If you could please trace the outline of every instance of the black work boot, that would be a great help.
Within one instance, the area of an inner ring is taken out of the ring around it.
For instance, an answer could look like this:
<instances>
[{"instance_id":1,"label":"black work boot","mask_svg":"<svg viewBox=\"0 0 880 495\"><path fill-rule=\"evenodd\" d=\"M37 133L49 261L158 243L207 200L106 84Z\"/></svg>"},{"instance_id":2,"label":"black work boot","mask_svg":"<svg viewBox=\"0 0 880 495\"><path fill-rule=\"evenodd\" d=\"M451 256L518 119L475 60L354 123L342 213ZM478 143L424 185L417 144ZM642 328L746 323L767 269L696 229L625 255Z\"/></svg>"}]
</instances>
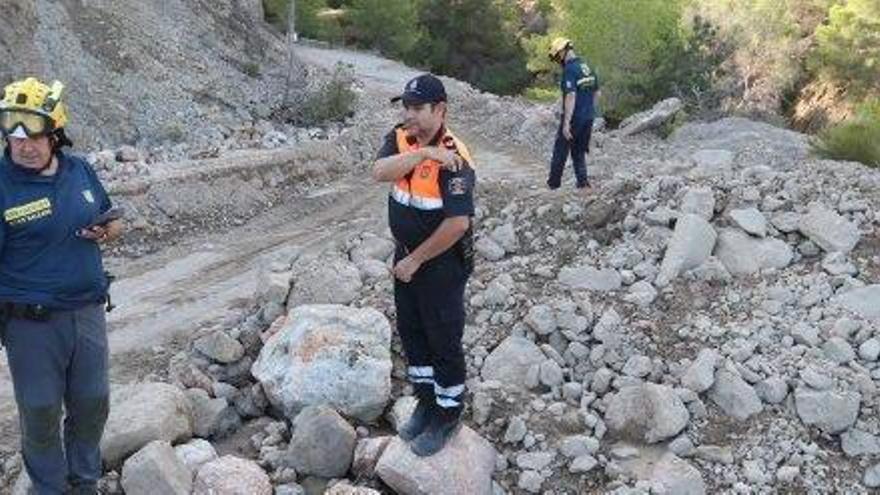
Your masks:
<instances>
[{"instance_id":1,"label":"black work boot","mask_svg":"<svg viewBox=\"0 0 880 495\"><path fill-rule=\"evenodd\" d=\"M438 407L435 403L435 399L432 388L430 391L416 389L416 393L418 401L414 411L406 423L398 429L398 436L405 441L411 441L422 433L428 426L433 415L433 410Z\"/></svg>"},{"instance_id":2,"label":"black work boot","mask_svg":"<svg viewBox=\"0 0 880 495\"><path fill-rule=\"evenodd\" d=\"M436 411L431 420L427 428L410 443L411 449L417 456L424 457L430 456L440 451L457 432L460 426L460 416L461 408L443 408L436 405Z\"/></svg>"}]
</instances>

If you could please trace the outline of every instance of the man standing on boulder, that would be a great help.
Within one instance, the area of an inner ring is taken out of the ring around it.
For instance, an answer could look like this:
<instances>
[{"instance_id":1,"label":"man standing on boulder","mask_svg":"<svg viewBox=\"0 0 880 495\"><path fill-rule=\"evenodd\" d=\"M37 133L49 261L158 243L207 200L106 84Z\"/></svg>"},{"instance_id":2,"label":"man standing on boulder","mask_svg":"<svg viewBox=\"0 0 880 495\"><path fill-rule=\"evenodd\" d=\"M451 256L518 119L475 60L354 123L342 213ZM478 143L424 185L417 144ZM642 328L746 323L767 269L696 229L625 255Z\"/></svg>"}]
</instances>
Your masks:
<instances>
[{"instance_id":1,"label":"man standing on boulder","mask_svg":"<svg viewBox=\"0 0 880 495\"><path fill-rule=\"evenodd\" d=\"M108 353L105 317L108 281L103 269L100 245L121 235L121 222L105 214L112 207L109 198L93 169L82 159L61 151L71 144L64 131L68 116L61 98L63 85L57 81L49 86L31 77L8 85L0 105L0 130L5 140L5 151L0 163L0 283L0 339L6 350L20 419L23 462L37 494L97 494L96 485L102 474L102 460L99 445L108 413ZM63 410L65 427L60 431Z\"/></svg>"},{"instance_id":2,"label":"man standing on boulder","mask_svg":"<svg viewBox=\"0 0 880 495\"><path fill-rule=\"evenodd\" d=\"M560 37L552 41L549 54L551 60L561 65L563 69L560 85L562 94L563 114L556 136L547 184L550 189L556 189L560 187L564 167L570 153L576 178L576 187L588 191L591 187L587 175L586 158L589 148L599 89L598 79L594 71L575 54L572 43L569 39Z\"/></svg>"},{"instance_id":3,"label":"man standing on boulder","mask_svg":"<svg viewBox=\"0 0 880 495\"><path fill-rule=\"evenodd\" d=\"M399 429L400 437L409 442L414 454L428 456L440 451L458 429L465 387L465 364L462 342L465 320L464 297L465 286L473 266L473 247L471 219L474 213L473 193L476 179L473 162L465 146L446 128L447 98L443 83L434 75L424 74L409 81L401 95L393 98L392 102L402 101L406 120L388 133L373 168L373 177L378 181L392 183L388 204L390 228L396 242L393 272L397 327L408 363L408 376L415 388L418 404L410 420Z\"/></svg>"}]
</instances>

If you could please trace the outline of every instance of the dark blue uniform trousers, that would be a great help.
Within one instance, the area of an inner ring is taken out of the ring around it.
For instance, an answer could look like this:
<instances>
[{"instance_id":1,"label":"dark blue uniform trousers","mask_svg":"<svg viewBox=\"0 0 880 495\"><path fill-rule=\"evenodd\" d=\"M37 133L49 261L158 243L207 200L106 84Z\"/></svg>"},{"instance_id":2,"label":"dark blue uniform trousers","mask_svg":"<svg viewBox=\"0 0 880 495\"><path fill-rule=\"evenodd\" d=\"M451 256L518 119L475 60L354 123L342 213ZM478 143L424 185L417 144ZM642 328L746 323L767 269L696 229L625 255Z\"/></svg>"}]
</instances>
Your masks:
<instances>
[{"instance_id":1,"label":"dark blue uniform trousers","mask_svg":"<svg viewBox=\"0 0 880 495\"><path fill-rule=\"evenodd\" d=\"M8 321L3 335L19 413L22 438L22 451L26 469L37 494L87 493L91 493L101 476L102 466L99 445L109 410L108 349L104 305L96 304L73 311L56 311L46 322L15 318ZM61 429L62 407L64 411L63 438Z\"/></svg>"},{"instance_id":2,"label":"dark blue uniform trousers","mask_svg":"<svg viewBox=\"0 0 880 495\"><path fill-rule=\"evenodd\" d=\"M447 253L420 268L408 284L395 279L394 289L397 327L408 363L408 376L420 398L429 400L433 398L440 407L457 413L461 411L466 371L462 342L465 320L464 295L467 278L462 265L451 253ZM395 259L403 258L402 252Z\"/></svg>"},{"instance_id":3,"label":"dark blue uniform trousers","mask_svg":"<svg viewBox=\"0 0 880 495\"><path fill-rule=\"evenodd\" d=\"M562 132L562 125L558 128L550 165L550 172L547 184L552 190L560 187L563 172L567 159L571 156L577 187L585 187L588 183L586 160L586 155L589 151L589 147L593 124L593 120L591 119L581 124L573 124L571 129L573 137L571 141L565 138Z\"/></svg>"}]
</instances>

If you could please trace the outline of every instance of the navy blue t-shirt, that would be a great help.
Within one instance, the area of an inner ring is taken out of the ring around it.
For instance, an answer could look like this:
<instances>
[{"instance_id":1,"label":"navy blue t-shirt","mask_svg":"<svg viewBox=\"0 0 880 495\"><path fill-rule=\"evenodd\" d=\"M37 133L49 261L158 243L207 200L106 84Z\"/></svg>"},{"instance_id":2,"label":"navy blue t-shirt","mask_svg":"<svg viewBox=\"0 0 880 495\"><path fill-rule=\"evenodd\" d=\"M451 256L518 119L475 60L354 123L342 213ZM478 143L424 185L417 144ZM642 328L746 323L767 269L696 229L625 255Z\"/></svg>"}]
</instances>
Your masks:
<instances>
[{"instance_id":1,"label":"navy blue t-shirt","mask_svg":"<svg viewBox=\"0 0 880 495\"><path fill-rule=\"evenodd\" d=\"M95 217L111 207L110 199L94 171L83 159L62 153L58 153L58 170L54 176L41 176L17 166L6 156L0 160L0 210L3 214L0 224L0 302L39 304L55 309L68 310L103 301L108 283L104 273L100 249L97 242L76 236L76 232L91 223Z\"/></svg>"},{"instance_id":2,"label":"navy blue t-shirt","mask_svg":"<svg viewBox=\"0 0 880 495\"><path fill-rule=\"evenodd\" d=\"M576 127L582 126L595 117L594 98L595 91L599 89L599 80L597 75L590 66L576 57L568 61L564 67L560 84L563 97L572 92L576 92L575 106L572 116L572 125Z\"/></svg>"}]
</instances>

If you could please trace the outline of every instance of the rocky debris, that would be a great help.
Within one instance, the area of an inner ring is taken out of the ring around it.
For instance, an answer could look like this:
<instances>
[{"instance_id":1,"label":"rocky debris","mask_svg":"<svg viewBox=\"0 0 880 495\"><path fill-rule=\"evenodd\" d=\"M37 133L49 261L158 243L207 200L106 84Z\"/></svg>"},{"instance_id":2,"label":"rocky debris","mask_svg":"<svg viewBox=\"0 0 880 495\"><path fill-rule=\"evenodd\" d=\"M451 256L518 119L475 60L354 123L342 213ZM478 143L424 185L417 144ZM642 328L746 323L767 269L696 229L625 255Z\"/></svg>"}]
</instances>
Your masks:
<instances>
[{"instance_id":1,"label":"rocky debris","mask_svg":"<svg viewBox=\"0 0 880 495\"><path fill-rule=\"evenodd\" d=\"M649 383L625 387L610 398L605 414L605 421L611 431L615 432L623 438L651 443L655 443L675 436L687 426L690 415L679 397L670 387Z\"/></svg>"},{"instance_id":2,"label":"rocky debris","mask_svg":"<svg viewBox=\"0 0 880 495\"><path fill-rule=\"evenodd\" d=\"M858 416L861 397L859 393L853 391L839 392L830 390L816 391L801 387L795 390L795 404L798 415L806 425L816 426L824 432L832 434L844 432L854 424Z\"/></svg>"},{"instance_id":3,"label":"rocky debris","mask_svg":"<svg viewBox=\"0 0 880 495\"><path fill-rule=\"evenodd\" d=\"M359 439L354 451L351 471L354 475L364 478L372 478L375 473L375 469L378 462L393 437L388 436L384 437Z\"/></svg>"},{"instance_id":4,"label":"rocky debris","mask_svg":"<svg viewBox=\"0 0 880 495\"><path fill-rule=\"evenodd\" d=\"M827 252L849 253L856 245L861 237L857 226L821 204L811 204L808 213L800 218L798 225L798 230L818 246Z\"/></svg>"},{"instance_id":5,"label":"rocky debris","mask_svg":"<svg viewBox=\"0 0 880 495\"><path fill-rule=\"evenodd\" d=\"M254 462L234 456L227 455L202 465L196 475L193 487L193 495L227 494L232 495L272 495L273 489L268 475Z\"/></svg>"},{"instance_id":6,"label":"rocky debris","mask_svg":"<svg viewBox=\"0 0 880 495\"><path fill-rule=\"evenodd\" d=\"M126 460L122 470L121 484L126 494L135 495L145 495L159 493L174 495L189 495L192 488L192 471L178 457L169 442L164 441L153 441Z\"/></svg>"},{"instance_id":7,"label":"rocky debris","mask_svg":"<svg viewBox=\"0 0 880 495\"><path fill-rule=\"evenodd\" d=\"M266 343L251 371L263 387L270 402L292 418L309 405L328 404L347 416L369 421L380 416L390 395L390 378L391 366L390 345L391 333L388 321L382 314L372 309L356 309L335 305L308 305L294 308L289 313L284 327Z\"/></svg>"},{"instance_id":8,"label":"rocky debris","mask_svg":"<svg viewBox=\"0 0 880 495\"><path fill-rule=\"evenodd\" d=\"M212 398L203 389L190 389L185 392L192 406L193 422L193 435L203 438L222 437L238 429L241 423L240 417L233 406L224 398Z\"/></svg>"},{"instance_id":9,"label":"rocky debris","mask_svg":"<svg viewBox=\"0 0 880 495\"><path fill-rule=\"evenodd\" d=\"M747 233L762 238L766 236L767 232L767 221L763 214L757 209L752 207L744 209L735 209L730 212L730 216L734 223Z\"/></svg>"},{"instance_id":10,"label":"rocky debris","mask_svg":"<svg viewBox=\"0 0 880 495\"><path fill-rule=\"evenodd\" d=\"M710 349L702 349L682 378L682 385L687 388L697 393L702 393L711 388L715 381L715 370L721 358L717 351Z\"/></svg>"},{"instance_id":11,"label":"rocky debris","mask_svg":"<svg viewBox=\"0 0 880 495\"><path fill-rule=\"evenodd\" d=\"M700 472L688 462L670 453L663 456L654 468L650 481L652 492L657 493L689 495L702 495L706 493L706 487Z\"/></svg>"},{"instance_id":12,"label":"rocky debris","mask_svg":"<svg viewBox=\"0 0 880 495\"><path fill-rule=\"evenodd\" d=\"M682 199L680 210L681 214L694 214L708 221L714 216L715 200L713 189L709 187L692 187L687 189Z\"/></svg>"},{"instance_id":13,"label":"rocky debris","mask_svg":"<svg viewBox=\"0 0 880 495\"><path fill-rule=\"evenodd\" d=\"M206 463L218 458L218 455L212 444L206 440L196 438L187 443L174 447L174 452L178 457L193 473L197 472L200 466Z\"/></svg>"},{"instance_id":14,"label":"rocky debris","mask_svg":"<svg viewBox=\"0 0 880 495\"><path fill-rule=\"evenodd\" d=\"M657 128L674 118L677 113L683 108L683 104L681 100L677 98L669 98L658 103L650 110L632 115L620 123L618 132L624 136L629 136Z\"/></svg>"},{"instance_id":15,"label":"rocky debris","mask_svg":"<svg viewBox=\"0 0 880 495\"><path fill-rule=\"evenodd\" d=\"M793 258L793 251L790 246L783 241L776 239L756 239L742 232L734 230L722 230L718 236L718 241L714 254L721 262L729 273L733 275L750 275L766 269L782 269L788 266Z\"/></svg>"},{"instance_id":16,"label":"rocky debris","mask_svg":"<svg viewBox=\"0 0 880 495\"><path fill-rule=\"evenodd\" d=\"M335 411L328 407L320 405L305 408L293 419L293 432L287 452L288 464L301 474L319 476L325 478L336 478L345 476L352 464L357 437L355 430Z\"/></svg>"},{"instance_id":17,"label":"rocky debris","mask_svg":"<svg viewBox=\"0 0 880 495\"><path fill-rule=\"evenodd\" d=\"M880 285L870 285L866 287L858 288L836 295L833 299L832 303L837 306L844 308L865 318L875 320L880 319Z\"/></svg>"},{"instance_id":18,"label":"rocky debris","mask_svg":"<svg viewBox=\"0 0 880 495\"><path fill-rule=\"evenodd\" d=\"M732 170L733 165L736 155L731 151L724 149L702 149L692 154L691 159L695 167L690 173L691 177L703 178L707 178L729 174Z\"/></svg>"},{"instance_id":19,"label":"rocky debris","mask_svg":"<svg viewBox=\"0 0 880 495\"><path fill-rule=\"evenodd\" d=\"M189 440L193 432L193 421L191 403L182 390L173 386L160 383L146 383L124 386L111 391L110 412L101 442L101 449L104 463L109 466L117 466L127 457L154 440L161 440L173 443Z\"/></svg>"},{"instance_id":20,"label":"rocky debris","mask_svg":"<svg viewBox=\"0 0 880 495\"><path fill-rule=\"evenodd\" d=\"M484 381L495 381L515 387L523 386L526 381L526 376L532 366L539 365L545 361L545 356L535 344L527 339L520 337L511 336L504 340L485 359L481 374Z\"/></svg>"},{"instance_id":21,"label":"rocky debris","mask_svg":"<svg viewBox=\"0 0 880 495\"><path fill-rule=\"evenodd\" d=\"M662 288L683 272L698 267L709 258L715 245L717 235L711 225L702 217L691 214L684 214L679 217L672 237L669 243L661 265L659 274L655 283Z\"/></svg>"},{"instance_id":22,"label":"rocky debris","mask_svg":"<svg viewBox=\"0 0 880 495\"><path fill-rule=\"evenodd\" d=\"M412 453L408 445L397 437L392 439L380 459L376 469L378 475L394 492L418 495L439 494L458 494L493 495L492 476L496 466L496 452L490 443L465 425L458 432L442 451L432 456L421 459Z\"/></svg>"},{"instance_id":23,"label":"rocky debris","mask_svg":"<svg viewBox=\"0 0 880 495\"><path fill-rule=\"evenodd\" d=\"M709 393L711 400L730 416L742 421L763 411L763 406L754 388L746 382L738 375L723 369L716 374L715 382Z\"/></svg>"},{"instance_id":24,"label":"rocky debris","mask_svg":"<svg viewBox=\"0 0 880 495\"><path fill-rule=\"evenodd\" d=\"M875 455L880 454L880 438L874 435L855 428L851 428L841 434L841 447L846 456L855 457L866 455Z\"/></svg>"},{"instance_id":25,"label":"rocky debris","mask_svg":"<svg viewBox=\"0 0 880 495\"><path fill-rule=\"evenodd\" d=\"M291 289L288 300L288 308L292 309L299 305L322 304L348 304L356 299L363 284L360 273L356 265L338 253L330 252L323 256L307 257L299 259L293 265Z\"/></svg>"},{"instance_id":26,"label":"rocky debris","mask_svg":"<svg viewBox=\"0 0 880 495\"><path fill-rule=\"evenodd\" d=\"M558 277L558 282L567 288L575 290L579 289L600 292L605 292L614 291L620 289L622 284L622 280L620 275L615 269L600 269L590 266L565 266L560 269Z\"/></svg>"}]
</instances>

